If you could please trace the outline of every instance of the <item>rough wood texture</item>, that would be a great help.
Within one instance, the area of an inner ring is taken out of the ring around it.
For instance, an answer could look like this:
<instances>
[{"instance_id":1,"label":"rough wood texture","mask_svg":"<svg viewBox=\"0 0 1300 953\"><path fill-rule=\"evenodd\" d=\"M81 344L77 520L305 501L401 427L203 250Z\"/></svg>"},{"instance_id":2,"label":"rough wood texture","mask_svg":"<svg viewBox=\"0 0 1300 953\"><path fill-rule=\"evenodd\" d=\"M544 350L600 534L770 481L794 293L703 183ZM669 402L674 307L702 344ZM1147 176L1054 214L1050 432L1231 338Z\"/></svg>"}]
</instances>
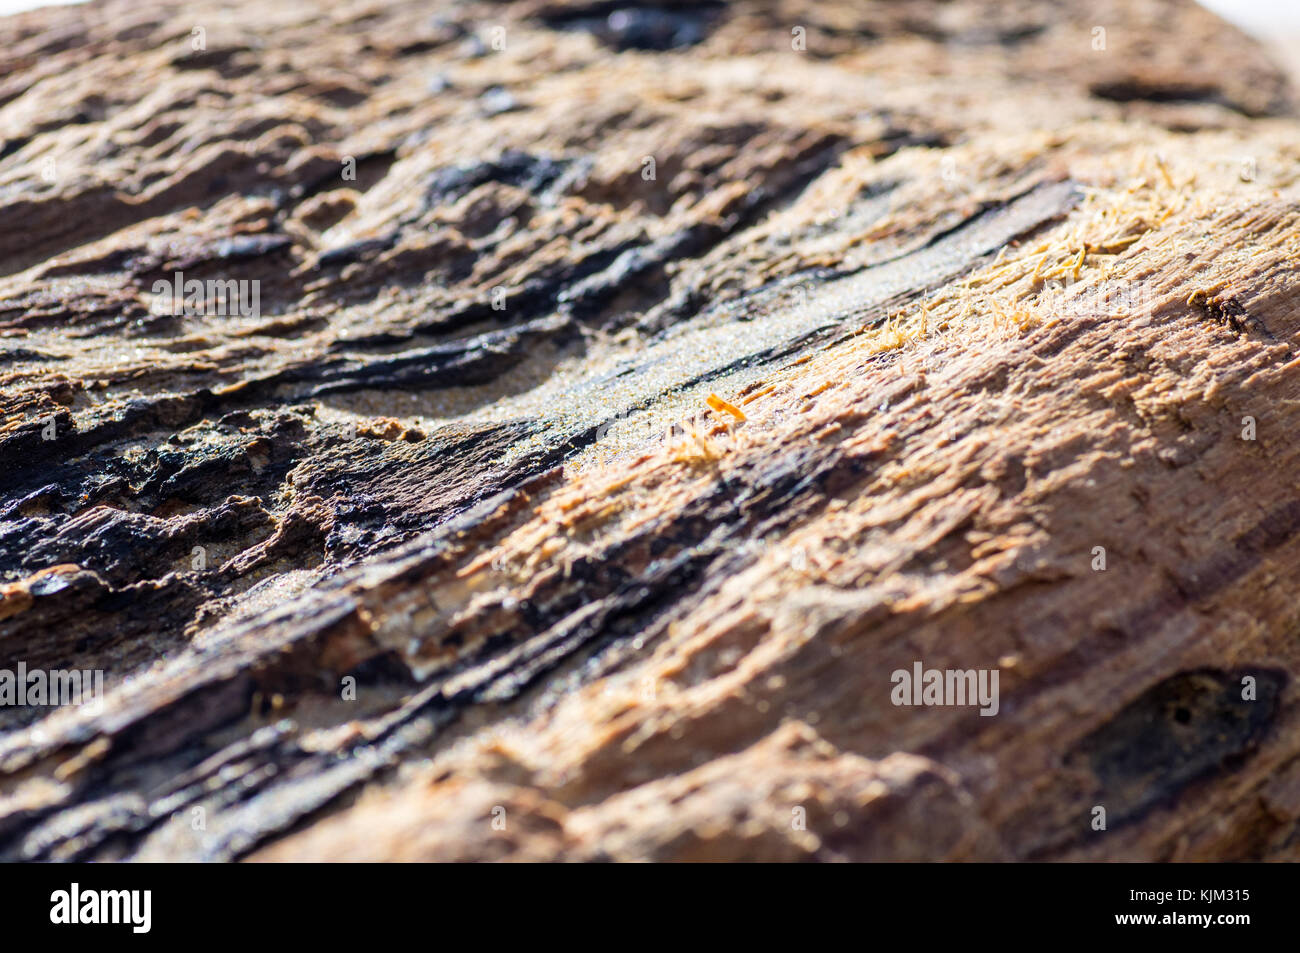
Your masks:
<instances>
[{"instance_id":1,"label":"rough wood texture","mask_svg":"<svg viewBox=\"0 0 1300 953\"><path fill-rule=\"evenodd\" d=\"M0 857L8 859L1300 859L1300 442L1300 134L1294 94L1257 45L1189 2L748 2L630 9L608 2L428 3L107 3L0 19L0 570L0 659L5 667L105 670L103 707L0 707ZM998 670L999 710L893 705L893 671L925 668ZM158 314L150 294L179 270L188 278L261 281L258 314Z\"/></svg>"}]
</instances>

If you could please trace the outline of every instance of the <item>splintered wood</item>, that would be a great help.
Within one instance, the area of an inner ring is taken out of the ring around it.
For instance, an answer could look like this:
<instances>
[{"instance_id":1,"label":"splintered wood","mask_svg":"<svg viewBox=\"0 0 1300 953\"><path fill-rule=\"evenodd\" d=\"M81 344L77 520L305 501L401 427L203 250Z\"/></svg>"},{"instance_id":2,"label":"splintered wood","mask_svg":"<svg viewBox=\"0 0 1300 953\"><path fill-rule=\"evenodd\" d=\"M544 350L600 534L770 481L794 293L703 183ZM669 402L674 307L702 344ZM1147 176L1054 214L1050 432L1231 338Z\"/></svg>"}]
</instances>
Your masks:
<instances>
[{"instance_id":1,"label":"splintered wood","mask_svg":"<svg viewBox=\"0 0 1300 953\"><path fill-rule=\"evenodd\" d=\"M1112 2L849 0L668 5L621 17L592 0L338 5L258 2L165 4L101 0L0 22L0 860L1300 860L1300 648L1293 594L1300 589L1300 283L1300 126L1293 89L1256 44L1188 0Z\"/></svg>"}]
</instances>

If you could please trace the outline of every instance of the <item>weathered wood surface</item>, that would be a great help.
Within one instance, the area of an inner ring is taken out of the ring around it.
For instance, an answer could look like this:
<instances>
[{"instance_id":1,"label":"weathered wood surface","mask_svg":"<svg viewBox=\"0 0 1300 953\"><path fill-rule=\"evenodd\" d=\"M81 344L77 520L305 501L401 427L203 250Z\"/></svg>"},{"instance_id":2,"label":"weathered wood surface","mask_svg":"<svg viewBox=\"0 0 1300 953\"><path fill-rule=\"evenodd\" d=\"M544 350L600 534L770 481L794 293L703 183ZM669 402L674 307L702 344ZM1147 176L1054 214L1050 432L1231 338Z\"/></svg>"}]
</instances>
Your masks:
<instances>
[{"instance_id":1,"label":"weathered wood surface","mask_svg":"<svg viewBox=\"0 0 1300 953\"><path fill-rule=\"evenodd\" d=\"M0 856L9 859L1300 859L1300 364L1300 130L1294 93L1257 45L1189 2L740 2L633 10L603 2L456 3L110 3L0 19L0 571L0 667L104 670L103 707L0 707ZM998 670L999 712L892 704L892 671L925 668ZM259 314L155 314L150 292L179 271L189 278L260 281Z\"/></svg>"}]
</instances>

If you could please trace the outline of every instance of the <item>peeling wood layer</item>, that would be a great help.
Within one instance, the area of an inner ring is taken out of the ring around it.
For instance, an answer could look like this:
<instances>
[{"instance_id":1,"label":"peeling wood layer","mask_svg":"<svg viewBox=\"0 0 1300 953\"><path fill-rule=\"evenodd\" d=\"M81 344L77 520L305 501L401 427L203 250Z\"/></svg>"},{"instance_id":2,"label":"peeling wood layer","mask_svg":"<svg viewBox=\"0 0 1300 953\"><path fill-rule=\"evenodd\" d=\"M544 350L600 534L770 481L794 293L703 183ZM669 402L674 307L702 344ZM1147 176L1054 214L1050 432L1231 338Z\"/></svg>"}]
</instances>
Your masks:
<instances>
[{"instance_id":1,"label":"peeling wood layer","mask_svg":"<svg viewBox=\"0 0 1300 953\"><path fill-rule=\"evenodd\" d=\"M0 704L0 858L8 860L572 859L963 860L1296 860L1300 855L1299 583L1300 128L1295 93L1255 43L1189 2L753 2L635 7L597 2L342 3L204 4L97 2L0 19L0 670L102 670L100 705ZM999 672L999 710L893 703L891 673L925 669ZM189 311L157 302L188 279L205 292Z\"/></svg>"}]
</instances>

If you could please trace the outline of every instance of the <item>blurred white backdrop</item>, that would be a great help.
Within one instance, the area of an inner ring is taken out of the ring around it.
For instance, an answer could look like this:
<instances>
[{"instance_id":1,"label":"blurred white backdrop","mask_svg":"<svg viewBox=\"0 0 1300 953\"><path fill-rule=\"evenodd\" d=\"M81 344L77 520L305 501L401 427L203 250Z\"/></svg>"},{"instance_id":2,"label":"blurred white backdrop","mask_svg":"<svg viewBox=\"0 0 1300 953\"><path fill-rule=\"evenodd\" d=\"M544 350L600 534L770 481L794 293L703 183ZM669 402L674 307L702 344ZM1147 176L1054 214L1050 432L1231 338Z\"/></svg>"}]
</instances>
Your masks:
<instances>
[{"instance_id":1,"label":"blurred white backdrop","mask_svg":"<svg viewBox=\"0 0 1300 953\"><path fill-rule=\"evenodd\" d=\"M1300 0L1198 0L1205 6L1257 37L1271 50L1273 60L1286 69L1296 82L1300 84Z\"/></svg>"},{"instance_id":2,"label":"blurred white backdrop","mask_svg":"<svg viewBox=\"0 0 1300 953\"><path fill-rule=\"evenodd\" d=\"M1300 0L1199 0L1201 4L1252 33L1266 38L1275 30L1290 32L1300 31Z\"/></svg>"}]
</instances>

